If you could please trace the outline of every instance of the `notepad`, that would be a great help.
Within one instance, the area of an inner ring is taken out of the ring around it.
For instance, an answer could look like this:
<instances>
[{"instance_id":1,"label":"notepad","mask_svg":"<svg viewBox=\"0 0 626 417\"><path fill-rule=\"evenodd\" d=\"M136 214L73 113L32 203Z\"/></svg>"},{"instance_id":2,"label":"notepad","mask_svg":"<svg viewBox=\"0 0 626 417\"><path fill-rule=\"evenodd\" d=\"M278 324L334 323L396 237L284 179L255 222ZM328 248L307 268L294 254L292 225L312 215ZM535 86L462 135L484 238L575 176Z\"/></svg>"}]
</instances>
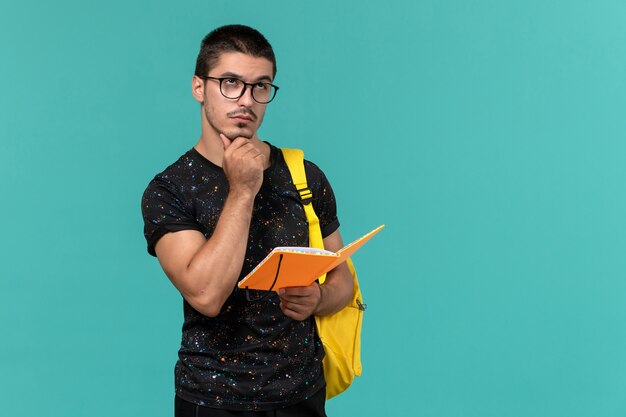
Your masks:
<instances>
[{"instance_id":1,"label":"notepad","mask_svg":"<svg viewBox=\"0 0 626 417\"><path fill-rule=\"evenodd\" d=\"M244 278L238 283L238 287L243 289L266 290L277 291L283 287L308 286L318 278L343 262L360 248L385 226L381 225L362 237L347 245L335 253L327 250L307 247L276 247Z\"/></svg>"}]
</instances>

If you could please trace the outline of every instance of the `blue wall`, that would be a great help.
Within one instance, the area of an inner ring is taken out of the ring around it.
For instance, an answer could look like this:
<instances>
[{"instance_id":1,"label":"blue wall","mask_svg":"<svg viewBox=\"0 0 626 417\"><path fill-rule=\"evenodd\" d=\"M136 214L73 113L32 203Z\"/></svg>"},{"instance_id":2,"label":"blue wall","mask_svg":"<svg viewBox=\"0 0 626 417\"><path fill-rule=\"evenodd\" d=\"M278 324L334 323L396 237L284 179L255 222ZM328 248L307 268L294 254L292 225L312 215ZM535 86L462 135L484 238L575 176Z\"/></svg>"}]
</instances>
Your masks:
<instances>
[{"instance_id":1,"label":"blue wall","mask_svg":"<svg viewBox=\"0 0 626 417\"><path fill-rule=\"evenodd\" d=\"M260 137L280 146L300 147L327 173L337 193L343 238L349 242L382 222L388 227L355 256L368 307L363 336L364 374L347 393L327 404L330 416L621 416L626 414L626 198L625 194L626 4L622 1L444 1L190 2L84 2L64 0L0 4L0 173L2 240L0 255L0 415L13 416L172 416L173 371L182 320L181 298L145 250L139 200L149 179L195 143L199 135L199 107L190 94L190 80L201 36L225 23L251 24L266 35L277 51L279 94L268 110Z\"/></svg>"}]
</instances>

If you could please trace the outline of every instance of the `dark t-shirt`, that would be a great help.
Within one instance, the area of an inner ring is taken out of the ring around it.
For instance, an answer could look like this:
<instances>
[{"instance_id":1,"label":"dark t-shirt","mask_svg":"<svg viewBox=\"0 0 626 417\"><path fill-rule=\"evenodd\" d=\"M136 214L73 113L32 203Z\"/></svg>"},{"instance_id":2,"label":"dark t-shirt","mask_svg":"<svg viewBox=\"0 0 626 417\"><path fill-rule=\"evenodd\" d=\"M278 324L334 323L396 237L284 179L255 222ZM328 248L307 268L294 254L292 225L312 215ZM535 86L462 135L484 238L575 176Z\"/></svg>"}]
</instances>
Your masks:
<instances>
[{"instance_id":1,"label":"dark t-shirt","mask_svg":"<svg viewBox=\"0 0 626 417\"><path fill-rule=\"evenodd\" d=\"M260 301L252 302L246 300L245 291L235 287L217 317L211 318L201 314L185 301L181 346L175 370L176 393L182 398L201 405L237 410L262 410L297 403L314 394L325 385L321 364L324 354L312 317L300 322L286 317L279 308L279 300L275 293ZM206 159L193 148L151 181L143 195L142 204L144 231L150 254L155 255L154 245L165 233L191 229L200 231L209 239L215 228L228 193L228 182L222 169ZM308 246L308 222L280 150L271 145L271 166L264 171L263 183L255 201L246 252L240 279L247 275L275 246ZM338 228L335 198L326 177L316 165L305 160L307 179L314 196L313 204L320 221L323 237L328 236ZM253 298L261 293L252 292Z\"/></svg>"}]
</instances>

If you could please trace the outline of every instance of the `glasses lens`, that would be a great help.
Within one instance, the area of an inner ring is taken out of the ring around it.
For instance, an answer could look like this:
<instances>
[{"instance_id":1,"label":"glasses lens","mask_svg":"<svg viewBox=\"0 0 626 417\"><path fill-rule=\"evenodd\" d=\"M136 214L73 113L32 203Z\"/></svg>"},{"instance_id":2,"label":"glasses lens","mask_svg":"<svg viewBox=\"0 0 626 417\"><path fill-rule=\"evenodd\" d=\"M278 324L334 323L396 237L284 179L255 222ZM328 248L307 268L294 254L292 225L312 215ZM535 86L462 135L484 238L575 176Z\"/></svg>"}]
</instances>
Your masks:
<instances>
[{"instance_id":1,"label":"glasses lens","mask_svg":"<svg viewBox=\"0 0 626 417\"><path fill-rule=\"evenodd\" d=\"M252 93L253 91L253 97L257 102L262 103L267 103L271 101L274 97L276 92L275 87L268 83L258 83L253 86Z\"/></svg>"},{"instance_id":2,"label":"glasses lens","mask_svg":"<svg viewBox=\"0 0 626 417\"><path fill-rule=\"evenodd\" d=\"M240 97L245 86L241 80L235 79L222 79L220 87L222 94L226 97L231 99L235 99Z\"/></svg>"},{"instance_id":3,"label":"glasses lens","mask_svg":"<svg viewBox=\"0 0 626 417\"><path fill-rule=\"evenodd\" d=\"M241 80L233 78L225 78L220 80L220 89L223 96L230 99L239 99L245 92L246 84ZM259 103L265 104L270 102L275 96L277 89L269 83L259 82L260 83L250 84L253 99Z\"/></svg>"}]
</instances>

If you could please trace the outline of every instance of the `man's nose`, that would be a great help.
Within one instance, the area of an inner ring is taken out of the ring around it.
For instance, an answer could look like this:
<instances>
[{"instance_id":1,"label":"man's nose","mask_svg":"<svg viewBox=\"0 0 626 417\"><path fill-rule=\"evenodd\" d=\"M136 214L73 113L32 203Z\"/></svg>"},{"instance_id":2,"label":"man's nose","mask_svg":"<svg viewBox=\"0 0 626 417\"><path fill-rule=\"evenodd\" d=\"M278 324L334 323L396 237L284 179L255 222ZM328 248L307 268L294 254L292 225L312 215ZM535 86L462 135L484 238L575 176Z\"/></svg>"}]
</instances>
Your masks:
<instances>
[{"instance_id":1,"label":"man's nose","mask_svg":"<svg viewBox=\"0 0 626 417\"><path fill-rule=\"evenodd\" d=\"M251 85L246 85L245 84L243 93L241 96L238 100L242 105L247 106L251 106L254 102L254 100L252 96L252 90L253 86Z\"/></svg>"}]
</instances>

